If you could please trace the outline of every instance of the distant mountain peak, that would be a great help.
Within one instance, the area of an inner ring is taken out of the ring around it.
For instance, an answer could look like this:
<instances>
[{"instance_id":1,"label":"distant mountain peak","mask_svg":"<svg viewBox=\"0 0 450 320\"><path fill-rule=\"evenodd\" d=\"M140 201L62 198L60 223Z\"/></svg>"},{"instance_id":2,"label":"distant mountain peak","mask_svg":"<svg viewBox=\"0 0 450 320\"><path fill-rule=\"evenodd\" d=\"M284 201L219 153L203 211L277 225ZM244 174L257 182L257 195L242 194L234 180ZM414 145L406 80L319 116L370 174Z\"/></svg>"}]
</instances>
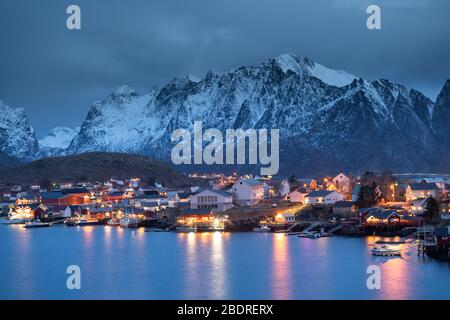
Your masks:
<instances>
[{"instance_id":1,"label":"distant mountain peak","mask_svg":"<svg viewBox=\"0 0 450 320\"><path fill-rule=\"evenodd\" d=\"M129 85L123 85L119 87L113 92L114 97L115 96L124 96L137 95L137 92L133 89L128 86Z\"/></svg>"},{"instance_id":2,"label":"distant mountain peak","mask_svg":"<svg viewBox=\"0 0 450 320\"><path fill-rule=\"evenodd\" d=\"M315 77L319 79L326 84L341 87L348 85L354 80L358 78L357 77L342 70L337 70L331 69L315 62L311 59L307 57L300 58L294 54L283 54L273 59L269 59L268 62L273 62L280 67L281 70L285 73L289 70L299 75L307 75Z\"/></svg>"}]
</instances>

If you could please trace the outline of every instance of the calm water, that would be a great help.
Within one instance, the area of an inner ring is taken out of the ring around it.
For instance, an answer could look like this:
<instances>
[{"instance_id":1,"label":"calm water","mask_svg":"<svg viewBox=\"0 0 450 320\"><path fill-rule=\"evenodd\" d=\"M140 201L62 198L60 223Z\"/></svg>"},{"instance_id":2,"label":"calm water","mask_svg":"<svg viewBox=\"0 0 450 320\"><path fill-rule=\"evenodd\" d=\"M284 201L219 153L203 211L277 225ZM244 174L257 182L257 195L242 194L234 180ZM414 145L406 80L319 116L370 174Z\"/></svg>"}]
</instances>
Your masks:
<instances>
[{"instance_id":1,"label":"calm water","mask_svg":"<svg viewBox=\"0 0 450 320\"><path fill-rule=\"evenodd\" d=\"M376 238L343 238L339 237L314 240L285 236L280 234L228 233L195 234L151 233L100 226L79 228L68 228L59 225L48 229L26 230L19 226L0 226L0 299L271 299L450 299L450 268L448 264L417 257L415 249L411 249L400 258L377 258L371 256L368 244L374 242ZM366 284L366 268L373 264L380 265L382 272L382 290L368 290ZM70 265L79 265L82 273L81 291L66 290L66 268Z\"/></svg>"}]
</instances>

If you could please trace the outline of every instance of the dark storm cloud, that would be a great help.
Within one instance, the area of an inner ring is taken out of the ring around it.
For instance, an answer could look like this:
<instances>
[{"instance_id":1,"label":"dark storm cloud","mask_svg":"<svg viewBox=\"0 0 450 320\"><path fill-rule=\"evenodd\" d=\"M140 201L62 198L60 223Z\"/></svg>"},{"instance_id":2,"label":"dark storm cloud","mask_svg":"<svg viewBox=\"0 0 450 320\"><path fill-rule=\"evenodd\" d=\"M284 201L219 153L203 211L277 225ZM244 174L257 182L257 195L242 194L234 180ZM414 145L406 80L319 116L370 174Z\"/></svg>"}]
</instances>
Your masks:
<instances>
[{"instance_id":1,"label":"dark storm cloud","mask_svg":"<svg viewBox=\"0 0 450 320\"><path fill-rule=\"evenodd\" d=\"M76 126L80 124L92 102L110 93L114 87L127 83L142 92L156 85L161 85L174 77L190 74L201 78L209 69L225 70L242 65L255 65L270 57L289 52L308 57L329 67L343 69L368 79L387 78L419 89L434 98L445 80L450 77L450 18L450 1L440 0L323 0L319 1L281 0L127 0L74 0L70 1L58 0L30 1L26 0L0 0L0 98L7 104L25 108L40 136L56 125ZM366 9L368 4L380 4L382 11L382 31L369 31L366 27ZM67 5L78 4L82 11L82 31L68 31L65 26Z\"/></svg>"}]
</instances>

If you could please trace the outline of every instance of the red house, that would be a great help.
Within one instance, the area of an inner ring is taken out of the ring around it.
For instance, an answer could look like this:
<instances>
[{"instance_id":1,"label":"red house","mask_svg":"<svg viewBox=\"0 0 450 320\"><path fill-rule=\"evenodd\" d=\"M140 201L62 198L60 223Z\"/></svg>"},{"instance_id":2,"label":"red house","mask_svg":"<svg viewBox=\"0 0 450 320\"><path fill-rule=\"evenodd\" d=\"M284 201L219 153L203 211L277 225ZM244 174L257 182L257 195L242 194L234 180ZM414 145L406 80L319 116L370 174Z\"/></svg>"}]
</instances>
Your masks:
<instances>
[{"instance_id":1,"label":"red house","mask_svg":"<svg viewBox=\"0 0 450 320\"><path fill-rule=\"evenodd\" d=\"M90 192L85 188L72 188L70 189L64 189L59 191L49 192L43 192L39 194L40 200L43 204L47 205L56 206L66 206L86 204L90 203Z\"/></svg>"}]
</instances>

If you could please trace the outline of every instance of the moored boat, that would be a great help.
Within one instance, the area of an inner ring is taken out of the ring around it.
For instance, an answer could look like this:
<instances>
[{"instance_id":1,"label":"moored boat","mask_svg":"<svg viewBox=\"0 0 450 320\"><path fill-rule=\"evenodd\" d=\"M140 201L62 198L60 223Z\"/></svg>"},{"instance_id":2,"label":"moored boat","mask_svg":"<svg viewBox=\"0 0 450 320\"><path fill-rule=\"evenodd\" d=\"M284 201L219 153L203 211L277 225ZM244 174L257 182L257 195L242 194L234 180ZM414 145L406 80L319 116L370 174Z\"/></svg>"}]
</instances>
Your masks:
<instances>
[{"instance_id":1,"label":"moored boat","mask_svg":"<svg viewBox=\"0 0 450 320\"><path fill-rule=\"evenodd\" d=\"M387 245L375 245L375 246L371 251L373 256L401 256L401 250L396 248L392 248Z\"/></svg>"},{"instance_id":2,"label":"moored boat","mask_svg":"<svg viewBox=\"0 0 450 320\"><path fill-rule=\"evenodd\" d=\"M139 226L139 220L137 219L132 218L128 217L125 217L120 220L120 227L125 228L138 228Z\"/></svg>"},{"instance_id":3,"label":"moored boat","mask_svg":"<svg viewBox=\"0 0 450 320\"><path fill-rule=\"evenodd\" d=\"M24 228L30 229L31 228L40 228L49 227L52 225L49 223L42 222L38 219L35 219L37 220L31 222L27 222L24 226Z\"/></svg>"},{"instance_id":4,"label":"moored boat","mask_svg":"<svg viewBox=\"0 0 450 320\"><path fill-rule=\"evenodd\" d=\"M93 219L81 219L76 221L75 221L74 225L79 227L86 226L98 225L99 224L99 220Z\"/></svg>"},{"instance_id":5,"label":"moored boat","mask_svg":"<svg viewBox=\"0 0 450 320\"><path fill-rule=\"evenodd\" d=\"M265 225L263 225L259 227L253 229L254 232L264 233L272 231L271 230L271 228Z\"/></svg>"},{"instance_id":6,"label":"moored boat","mask_svg":"<svg viewBox=\"0 0 450 320\"><path fill-rule=\"evenodd\" d=\"M113 218L109 220L108 219L107 224L109 226L120 226L120 220L116 219L117 218Z\"/></svg>"}]
</instances>

